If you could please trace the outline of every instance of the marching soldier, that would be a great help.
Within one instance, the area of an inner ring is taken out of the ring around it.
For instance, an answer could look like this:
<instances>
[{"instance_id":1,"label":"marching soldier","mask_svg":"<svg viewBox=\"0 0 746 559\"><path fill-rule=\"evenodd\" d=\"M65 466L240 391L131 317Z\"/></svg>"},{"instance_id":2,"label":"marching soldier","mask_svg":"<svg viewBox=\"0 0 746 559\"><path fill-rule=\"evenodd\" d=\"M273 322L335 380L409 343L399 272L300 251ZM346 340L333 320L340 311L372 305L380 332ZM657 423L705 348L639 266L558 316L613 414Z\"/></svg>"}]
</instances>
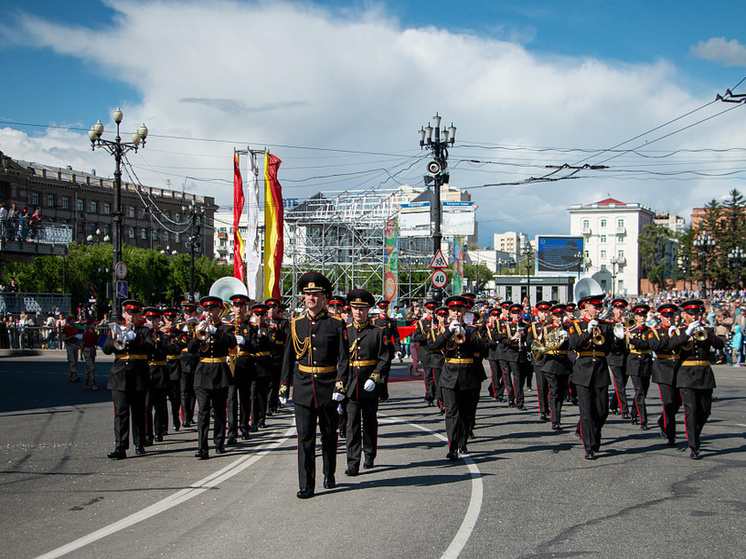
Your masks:
<instances>
[{"instance_id":1,"label":"marching soldier","mask_svg":"<svg viewBox=\"0 0 746 559\"><path fill-rule=\"evenodd\" d=\"M196 399L194 384L194 375L199 359L198 355L188 351L186 342L182 348L181 359L181 375L182 419L182 426L186 428L194 426L194 414ZM196 303L189 301L182 301L181 304L184 316L184 320L181 326L182 331L187 334L186 339L187 343L193 336L194 329L199 322Z\"/></svg>"},{"instance_id":2,"label":"marching soldier","mask_svg":"<svg viewBox=\"0 0 746 559\"><path fill-rule=\"evenodd\" d=\"M236 446L239 432L244 440L249 439L249 427L251 392L251 380L254 374L254 365L247 342L251 339L253 330L247 315L247 308L250 298L243 294L235 294L230 297L233 315L234 334L237 340L237 346L233 349L229 358L233 360L233 378L228 390L227 407L228 415L227 420L228 426L226 446Z\"/></svg>"},{"instance_id":3,"label":"marching soldier","mask_svg":"<svg viewBox=\"0 0 746 559\"><path fill-rule=\"evenodd\" d=\"M511 321L502 324L502 329L498 337L498 341L503 347L505 359L508 364L510 375L506 377L506 385L510 382L509 394L513 395L514 401L509 403L510 407L515 407L519 410L528 410L524 404L524 386L527 370L530 366L527 355L526 342L526 327L522 321L523 307L519 304L512 304L509 309Z\"/></svg>"},{"instance_id":4,"label":"marching soldier","mask_svg":"<svg viewBox=\"0 0 746 559\"><path fill-rule=\"evenodd\" d=\"M632 381L634 389L634 399L635 405L632 415L632 424L638 424L644 430L648 429L647 414L645 401L649 388L652 369L652 359L649 344L650 330L645 323L646 317L651 308L646 304L642 303L634 306L632 310L636 321L636 325L626 330L626 335L630 348L627 364L627 374Z\"/></svg>"},{"instance_id":5,"label":"marching soldier","mask_svg":"<svg viewBox=\"0 0 746 559\"><path fill-rule=\"evenodd\" d=\"M491 374L491 382L490 395L498 401L502 402L504 398L505 386L502 369L500 363L502 351L502 346L497 342L499 331L499 318L502 310L493 307L489 312L488 321L485 340L488 345L488 362L490 366Z\"/></svg>"},{"instance_id":6,"label":"marching soldier","mask_svg":"<svg viewBox=\"0 0 746 559\"><path fill-rule=\"evenodd\" d=\"M396 323L396 321L388 317L390 302L382 298L377 304L380 313L379 318L374 320L374 325L384 330L384 336L388 339L389 356L390 354L389 362L384 371L381 371L383 378L383 384L381 390L380 399L381 403L387 401L389 397L388 388L388 380L390 372L391 363L395 355L401 355L400 337Z\"/></svg>"},{"instance_id":7,"label":"marching soldier","mask_svg":"<svg viewBox=\"0 0 746 559\"><path fill-rule=\"evenodd\" d=\"M263 303L258 303L252 306L252 314L255 319L254 334L250 340L250 344L254 366L253 370L254 374L251 380L251 418L249 428L250 433L265 427L267 407L272 376L272 364L271 349L274 344L275 331L269 327L267 320L268 306Z\"/></svg>"},{"instance_id":8,"label":"marching soldier","mask_svg":"<svg viewBox=\"0 0 746 559\"><path fill-rule=\"evenodd\" d=\"M563 322L563 327L569 332L572 327L572 325L577 319L575 312L576 312L577 304L571 301L565 304L565 316ZM565 400L573 405L578 405L578 400L576 387L572 381L572 374L568 379L568 383ZM569 348L567 355L571 365L571 373L577 356L575 351Z\"/></svg>"},{"instance_id":9,"label":"marching soldier","mask_svg":"<svg viewBox=\"0 0 746 559\"><path fill-rule=\"evenodd\" d=\"M153 351L149 356L148 364L150 373L150 385L146 400L146 427L147 431L146 446L151 446L154 441L162 442L168 430L168 413L167 404L170 379L166 365L166 357L169 352L167 336L161 329L161 320L162 314L161 310L155 307L146 307L144 310L145 326L151 330L154 343Z\"/></svg>"},{"instance_id":10,"label":"marching soldier","mask_svg":"<svg viewBox=\"0 0 746 559\"><path fill-rule=\"evenodd\" d=\"M500 335L506 329L506 325L511 322L510 309L513 303L509 301L504 301L500 304L501 310L501 315L496 324L496 332L497 336L495 340L498 344L495 353L497 359L502 373L503 383L507 392L509 407L515 407L515 393L513 387L512 375L504 344L500 343Z\"/></svg>"},{"instance_id":11,"label":"marching soldier","mask_svg":"<svg viewBox=\"0 0 746 559\"><path fill-rule=\"evenodd\" d=\"M127 300L122 303L122 313L125 321L124 328L112 323L112 329L103 346L103 352L107 355L115 354L115 359L108 378L107 388L111 390L114 407L114 426L116 446L114 451L108 454L109 458L118 460L126 458L126 451L129 447L129 427L131 418L133 440L137 454L145 454L146 430L146 397L150 382L150 376L148 366L148 356L153 352L154 344L151 330L143 326L141 315L143 306L138 300Z\"/></svg>"},{"instance_id":12,"label":"marching soldier","mask_svg":"<svg viewBox=\"0 0 746 559\"><path fill-rule=\"evenodd\" d=\"M611 344L613 333L611 323L598 320L603 304L604 294L587 296L580 300L579 305L582 310L582 317L573 323L569 333L569 347L577 353L571 378L577 391L580 418L577 432L580 436L584 446L586 460L596 459L595 453L600 449L602 428L608 416L608 387L611 381L606 356Z\"/></svg>"},{"instance_id":13,"label":"marching soldier","mask_svg":"<svg viewBox=\"0 0 746 559\"><path fill-rule=\"evenodd\" d=\"M716 336L713 329L701 319L705 303L697 298L680 303L681 312L686 324L686 330L678 329L672 334L673 349L681 348L681 364L676 379L677 387L680 391L684 409L687 439L691 458L696 460L700 458L700 434L710 415L713 390L716 386L715 379L709 360L711 349L724 349L724 342Z\"/></svg>"},{"instance_id":14,"label":"marching soldier","mask_svg":"<svg viewBox=\"0 0 746 559\"><path fill-rule=\"evenodd\" d=\"M449 450L446 456L447 460L457 460L459 453L468 454L467 439L473 423L483 374L476 370L474 355L484 349L484 342L475 327L464 323L464 315L467 309L471 307L471 300L462 296L451 296L444 302L449 312L450 324L439 332L433 345L433 349L443 351L445 358L440 378L441 391L446 412L445 420Z\"/></svg>"},{"instance_id":15,"label":"marching soldier","mask_svg":"<svg viewBox=\"0 0 746 559\"><path fill-rule=\"evenodd\" d=\"M165 325L165 331L168 342L169 351L166 357L166 366L168 373L169 380L168 399L171 405L171 414L174 431L179 431L181 424L180 418L181 402L181 350L185 348L187 343L186 333L182 332L177 326L176 321L178 317L178 311L174 308L167 308L163 310L163 317Z\"/></svg>"},{"instance_id":16,"label":"marching soldier","mask_svg":"<svg viewBox=\"0 0 746 559\"><path fill-rule=\"evenodd\" d=\"M544 359L537 360L532 360L532 364L536 381L536 386L540 415L540 420L549 422L548 383L542 371ZM534 340L541 340L543 333L542 329L547 320L551 304L547 301L540 301L536 304L537 314L537 320L532 322L528 329L526 340L526 345L529 351Z\"/></svg>"},{"instance_id":17,"label":"marching soldier","mask_svg":"<svg viewBox=\"0 0 746 559\"><path fill-rule=\"evenodd\" d=\"M443 401L443 396L440 383L443 366L445 362L444 350L440 349L435 349L435 342L437 337L443 333L448 322L449 312L448 307L443 306L437 308L434 312L434 321L428 336L427 344L430 352L430 366L432 370L435 386L435 394L441 414L445 412L445 407Z\"/></svg>"},{"instance_id":18,"label":"marching soldier","mask_svg":"<svg viewBox=\"0 0 746 559\"><path fill-rule=\"evenodd\" d=\"M218 454L225 454L226 415L228 388L232 380L227 358L231 349L236 347L238 341L234 334L234 327L230 324L222 324L221 315L224 308L222 300L215 296L206 296L199 301L206 315L195 330L195 335L188 343L189 352L198 356L199 360L194 376L194 387L199 408L198 415L198 450L194 456L203 460L209 458L208 441L211 411L214 412L213 439Z\"/></svg>"},{"instance_id":19,"label":"marching soldier","mask_svg":"<svg viewBox=\"0 0 746 559\"><path fill-rule=\"evenodd\" d=\"M324 482L324 488L331 489L337 486L335 481L337 442L337 403L344 400L348 377L349 350L345 325L340 319L330 316L326 311L326 301L331 295L331 284L324 275L314 272L307 272L299 279L298 288L303 294L307 313L291 322L291 338L286 347L279 395L281 404L288 397L290 379L297 360L299 369L295 375L293 397L295 409L295 421L298 434L298 469L300 489L297 494L297 498L306 499L315 495L315 469L316 424L318 423L321 436Z\"/></svg>"},{"instance_id":20,"label":"marching soldier","mask_svg":"<svg viewBox=\"0 0 746 559\"><path fill-rule=\"evenodd\" d=\"M432 406L435 400L435 380L430 363L430 351L427 345L427 340L433 324L433 311L437 306L437 302L433 300L427 300L424 305L426 315L416 322L414 331L412 334L412 343L419 343L419 362L422 366L423 370L423 378L425 389L425 400L428 406ZM413 374L417 374L416 370Z\"/></svg>"},{"instance_id":21,"label":"marching soldier","mask_svg":"<svg viewBox=\"0 0 746 559\"><path fill-rule=\"evenodd\" d=\"M334 316L340 317L342 312L347 304L345 297L341 295L333 295L330 299L327 305L328 313Z\"/></svg>"},{"instance_id":22,"label":"marching soldier","mask_svg":"<svg viewBox=\"0 0 746 559\"><path fill-rule=\"evenodd\" d=\"M276 413L279 405L278 395L282 366L286 343L288 339L289 331L289 323L284 317L284 306L281 300L276 298L269 298L265 302L268 308L268 325L271 333L270 338L272 342L269 349L272 362L272 375L267 414L270 416Z\"/></svg>"},{"instance_id":23,"label":"marching soldier","mask_svg":"<svg viewBox=\"0 0 746 559\"><path fill-rule=\"evenodd\" d=\"M655 352L655 358L652 365L652 381L658 384L663 411L658 420L658 424L662 437L668 440L668 446L676 446L676 415L682 404L680 392L676 388L676 378L680 364L679 349L673 349L680 344L672 339L680 334L673 321L678 309L676 305L671 303L667 303L658 307L657 311L661 317L661 325L652 330L648 343L651 350Z\"/></svg>"},{"instance_id":24,"label":"marching soldier","mask_svg":"<svg viewBox=\"0 0 746 559\"><path fill-rule=\"evenodd\" d=\"M572 371L572 365L567 355L568 343L568 336L564 326L563 319L565 312L565 306L561 304L555 304L549 309L550 323L543 327L543 334L542 338L545 342L551 334L564 339L558 346L545 352L542 368L542 374L545 378L548 386L548 404L552 430L559 430L561 426L561 412L567 389L569 375Z\"/></svg>"},{"instance_id":25,"label":"marching soldier","mask_svg":"<svg viewBox=\"0 0 746 559\"><path fill-rule=\"evenodd\" d=\"M348 292L347 299L352 309L353 323L347 327L347 337L349 345L349 381L346 394L349 399L347 405L348 422L347 427L347 468L344 473L349 476L356 476L359 472L361 453L365 456L363 468L368 469L373 468L377 452L378 424L377 420L378 400L377 390L382 381L380 370L385 366L388 359L388 343L381 329L372 325L368 318L368 312L375 303L374 296L364 289L356 289Z\"/></svg>"},{"instance_id":26,"label":"marching soldier","mask_svg":"<svg viewBox=\"0 0 746 559\"><path fill-rule=\"evenodd\" d=\"M615 337L612 341L607 357L607 361L611 371L614 387L614 397L609 405L611 413L622 413L622 419L630 420L630 416L626 391L628 376L627 370L628 366L628 355L629 351L628 344L626 337L620 340ZM623 324L624 315L628 306L628 302L622 298L617 298L611 301L611 305L613 316L612 320L614 324Z\"/></svg>"}]
</instances>

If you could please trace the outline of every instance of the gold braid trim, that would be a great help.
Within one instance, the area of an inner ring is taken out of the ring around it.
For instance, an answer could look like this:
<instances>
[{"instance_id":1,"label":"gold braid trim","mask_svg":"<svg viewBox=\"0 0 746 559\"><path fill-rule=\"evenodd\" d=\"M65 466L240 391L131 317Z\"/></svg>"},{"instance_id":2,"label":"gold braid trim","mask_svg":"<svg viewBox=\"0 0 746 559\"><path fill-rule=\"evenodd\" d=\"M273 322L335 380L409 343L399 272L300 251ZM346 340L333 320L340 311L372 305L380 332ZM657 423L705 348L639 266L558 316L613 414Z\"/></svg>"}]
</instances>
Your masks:
<instances>
[{"instance_id":1,"label":"gold braid trim","mask_svg":"<svg viewBox=\"0 0 746 559\"><path fill-rule=\"evenodd\" d=\"M293 343L294 350L296 354L296 359L301 359L306 353L310 347L310 323L309 326L309 336L302 341L299 338L296 331L296 322L305 317L299 317L292 321L291 326L291 335Z\"/></svg>"}]
</instances>

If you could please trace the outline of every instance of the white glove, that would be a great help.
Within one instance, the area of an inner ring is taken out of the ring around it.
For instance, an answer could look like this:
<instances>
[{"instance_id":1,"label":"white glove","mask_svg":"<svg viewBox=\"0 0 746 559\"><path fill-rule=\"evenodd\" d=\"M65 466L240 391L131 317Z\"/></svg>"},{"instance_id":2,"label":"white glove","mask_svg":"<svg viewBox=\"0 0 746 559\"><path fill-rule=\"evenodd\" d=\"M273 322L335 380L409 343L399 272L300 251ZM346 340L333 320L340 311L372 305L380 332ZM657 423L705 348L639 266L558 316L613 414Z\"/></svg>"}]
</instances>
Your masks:
<instances>
[{"instance_id":1,"label":"white glove","mask_svg":"<svg viewBox=\"0 0 746 559\"><path fill-rule=\"evenodd\" d=\"M370 392L374 390L376 384L372 379L368 379L365 383L363 388L366 392Z\"/></svg>"},{"instance_id":2,"label":"white glove","mask_svg":"<svg viewBox=\"0 0 746 559\"><path fill-rule=\"evenodd\" d=\"M283 397L279 397L279 400L280 404L285 405L287 402L287 398Z\"/></svg>"},{"instance_id":3,"label":"white glove","mask_svg":"<svg viewBox=\"0 0 746 559\"><path fill-rule=\"evenodd\" d=\"M676 328L676 326L671 326L668 331L669 336L671 336L673 335Z\"/></svg>"},{"instance_id":4,"label":"white glove","mask_svg":"<svg viewBox=\"0 0 746 559\"><path fill-rule=\"evenodd\" d=\"M458 321L454 321L450 324L449 329L452 332L454 332L460 329L460 325Z\"/></svg>"},{"instance_id":5,"label":"white glove","mask_svg":"<svg viewBox=\"0 0 746 559\"><path fill-rule=\"evenodd\" d=\"M591 330L597 327L599 323L598 322L598 321L594 319L588 322L588 330Z\"/></svg>"},{"instance_id":6,"label":"white glove","mask_svg":"<svg viewBox=\"0 0 746 559\"><path fill-rule=\"evenodd\" d=\"M699 324L698 320L694 322L690 323L686 330L686 334L687 336L691 336L692 332Z\"/></svg>"},{"instance_id":7,"label":"white glove","mask_svg":"<svg viewBox=\"0 0 746 559\"><path fill-rule=\"evenodd\" d=\"M133 341L136 337L136 336L135 332L131 329L127 327L124 331L123 338L126 341Z\"/></svg>"},{"instance_id":8,"label":"white glove","mask_svg":"<svg viewBox=\"0 0 746 559\"><path fill-rule=\"evenodd\" d=\"M625 333L623 330L615 328L614 330L614 334L616 338L621 340L626 338Z\"/></svg>"},{"instance_id":9,"label":"white glove","mask_svg":"<svg viewBox=\"0 0 746 559\"><path fill-rule=\"evenodd\" d=\"M344 399L345 398L344 394L337 392L336 392L332 394L332 400L338 402L342 402Z\"/></svg>"},{"instance_id":10,"label":"white glove","mask_svg":"<svg viewBox=\"0 0 746 559\"><path fill-rule=\"evenodd\" d=\"M239 346L240 345L244 345L245 343L245 339L244 337L240 335L236 335L236 340Z\"/></svg>"},{"instance_id":11,"label":"white glove","mask_svg":"<svg viewBox=\"0 0 746 559\"><path fill-rule=\"evenodd\" d=\"M213 334L217 332L217 328L213 325L212 324L208 324L206 331L211 334Z\"/></svg>"}]
</instances>

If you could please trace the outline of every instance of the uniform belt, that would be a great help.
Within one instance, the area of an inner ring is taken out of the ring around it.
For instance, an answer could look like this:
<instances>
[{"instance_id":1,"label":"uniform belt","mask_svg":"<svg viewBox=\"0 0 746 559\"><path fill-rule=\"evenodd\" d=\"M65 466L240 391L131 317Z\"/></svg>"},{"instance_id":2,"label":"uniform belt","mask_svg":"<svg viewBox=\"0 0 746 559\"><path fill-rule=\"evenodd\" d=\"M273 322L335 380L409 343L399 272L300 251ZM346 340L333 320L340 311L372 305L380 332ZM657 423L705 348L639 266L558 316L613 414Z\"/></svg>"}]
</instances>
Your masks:
<instances>
[{"instance_id":1,"label":"uniform belt","mask_svg":"<svg viewBox=\"0 0 746 559\"><path fill-rule=\"evenodd\" d=\"M471 364L475 361L471 358L445 358L445 362L447 363L456 364Z\"/></svg>"},{"instance_id":2,"label":"uniform belt","mask_svg":"<svg viewBox=\"0 0 746 559\"><path fill-rule=\"evenodd\" d=\"M544 355L566 355L567 353L567 351L554 350L548 350L544 352Z\"/></svg>"},{"instance_id":3,"label":"uniform belt","mask_svg":"<svg viewBox=\"0 0 746 559\"><path fill-rule=\"evenodd\" d=\"M115 357L116 360L123 360L121 359L130 360L146 360L148 359L147 355L131 354L116 354Z\"/></svg>"},{"instance_id":4,"label":"uniform belt","mask_svg":"<svg viewBox=\"0 0 746 559\"><path fill-rule=\"evenodd\" d=\"M661 359L675 360L679 360L681 356L674 354L660 354L656 353L656 358Z\"/></svg>"},{"instance_id":5,"label":"uniform belt","mask_svg":"<svg viewBox=\"0 0 746 559\"><path fill-rule=\"evenodd\" d=\"M183 353L183 352L187 352L189 351L188 348L184 347L186 348L184 348L180 351Z\"/></svg>"},{"instance_id":6,"label":"uniform belt","mask_svg":"<svg viewBox=\"0 0 746 559\"><path fill-rule=\"evenodd\" d=\"M605 357L605 352L597 351L580 351L575 354L579 357Z\"/></svg>"},{"instance_id":7,"label":"uniform belt","mask_svg":"<svg viewBox=\"0 0 746 559\"><path fill-rule=\"evenodd\" d=\"M631 348L630 353L635 354L649 354L652 352L649 350L636 350L632 349Z\"/></svg>"},{"instance_id":8,"label":"uniform belt","mask_svg":"<svg viewBox=\"0 0 746 559\"><path fill-rule=\"evenodd\" d=\"M168 355L166 359L169 360L180 360L180 355Z\"/></svg>"},{"instance_id":9,"label":"uniform belt","mask_svg":"<svg viewBox=\"0 0 746 559\"><path fill-rule=\"evenodd\" d=\"M270 356L270 352L266 351L264 352L259 352L251 354L252 357L265 357Z\"/></svg>"},{"instance_id":10,"label":"uniform belt","mask_svg":"<svg viewBox=\"0 0 746 559\"><path fill-rule=\"evenodd\" d=\"M710 362L706 360L686 360L681 363L682 366L709 366Z\"/></svg>"},{"instance_id":11,"label":"uniform belt","mask_svg":"<svg viewBox=\"0 0 746 559\"><path fill-rule=\"evenodd\" d=\"M372 366L376 365L377 361L375 360L355 360L349 362L350 367L351 366L358 367L363 367Z\"/></svg>"},{"instance_id":12,"label":"uniform belt","mask_svg":"<svg viewBox=\"0 0 746 559\"><path fill-rule=\"evenodd\" d=\"M226 356L222 356L224 357L214 358L205 358L207 357L200 358L200 362L203 363L221 363L225 364L226 362Z\"/></svg>"},{"instance_id":13,"label":"uniform belt","mask_svg":"<svg viewBox=\"0 0 746 559\"><path fill-rule=\"evenodd\" d=\"M164 360L162 361L150 361L148 362L149 366L164 366L166 365L166 361Z\"/></svg>"},{"instance_id":14,"label":"uniform belt","mask_svg":"<svg viewBox=\"0 0 746 559\"><path fill-rule=\"evenodd\" d=\"M336 372L337 368L336 366L324 366L320 367L314 366L308 366L299 364L299 370L302 372L317 374Z\"/></svg>"}]
</instances>

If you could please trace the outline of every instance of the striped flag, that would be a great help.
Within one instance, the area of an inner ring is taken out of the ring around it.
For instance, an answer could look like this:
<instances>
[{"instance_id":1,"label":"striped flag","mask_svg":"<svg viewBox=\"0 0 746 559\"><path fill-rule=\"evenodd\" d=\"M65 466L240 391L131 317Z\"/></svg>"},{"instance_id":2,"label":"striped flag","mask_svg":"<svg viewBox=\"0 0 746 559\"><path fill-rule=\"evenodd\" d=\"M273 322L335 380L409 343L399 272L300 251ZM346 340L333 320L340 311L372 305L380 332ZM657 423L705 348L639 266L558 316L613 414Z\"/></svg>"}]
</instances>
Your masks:
<instances>
[{"instance_id":1,"label":"striped flag","mask_svg":"<svg viewBox=\"0 0 746 559\"><path fill-rule=\"evenodd\" d=\"M281 186L277 179L277 174L281 160L265 150L265 211L264 288L265 297L281 298L280 278L284 249L284 240L283 236L284 218L282 192Z\"/></svg>"},{"instance_id":2,"label":"striped flag","mask_svg":"<svg viewBox=\"0 0 746 559\"><path fill-rule=\"evenodd\" d=\"M244 243L239 232L239 225L245 201L242 178L239 166L239 156L238 152L234 151L234 220L233 224L234 244L234 277L244 282L245 275L244 260Z\"/></svg>"}]
</instances>

